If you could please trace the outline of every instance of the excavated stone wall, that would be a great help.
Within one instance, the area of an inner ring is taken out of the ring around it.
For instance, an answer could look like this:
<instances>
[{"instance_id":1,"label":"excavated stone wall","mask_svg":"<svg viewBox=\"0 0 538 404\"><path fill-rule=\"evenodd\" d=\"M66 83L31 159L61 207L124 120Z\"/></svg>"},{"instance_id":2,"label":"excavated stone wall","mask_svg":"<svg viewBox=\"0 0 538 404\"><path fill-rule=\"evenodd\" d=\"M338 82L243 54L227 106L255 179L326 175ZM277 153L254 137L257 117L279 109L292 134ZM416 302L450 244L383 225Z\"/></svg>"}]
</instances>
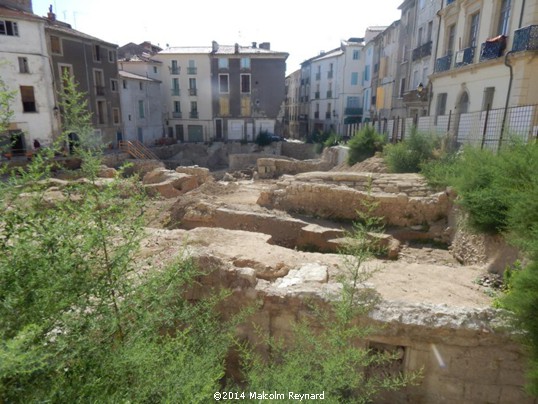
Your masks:
<instances>
[{"instance_id":1,"label":"excavated stone wall","mask_svg":"<svg viewBox=\"0 0 538 404\"><path fill-rule=\"evenodd\" d=\"M429 189L420 176L412 174L391 175L393 174L350 173L326 172L328 173L310 173L300 174L293 177L284 177L270 191L262 192L258 201L261 206L288 211L297 212L324 218L351 220L357 219L357 211L366 211L365 202L375 203L377 205L371 214L378 217L382 217L386 225L407 227L414 226L427 226L446 218L451 206L450 192L441 192L435 193Z\"/></svg>"}]
</instances>

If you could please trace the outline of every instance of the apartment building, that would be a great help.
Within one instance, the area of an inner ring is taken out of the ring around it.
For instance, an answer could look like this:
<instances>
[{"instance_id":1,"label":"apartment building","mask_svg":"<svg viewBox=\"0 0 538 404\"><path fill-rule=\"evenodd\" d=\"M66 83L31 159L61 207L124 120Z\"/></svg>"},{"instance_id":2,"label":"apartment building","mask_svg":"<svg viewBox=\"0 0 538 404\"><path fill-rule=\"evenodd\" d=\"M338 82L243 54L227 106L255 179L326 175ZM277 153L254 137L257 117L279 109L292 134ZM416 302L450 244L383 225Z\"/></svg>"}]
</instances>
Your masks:
<instances>
[{"instance_id":1,"label":"apartment building","mask_svg":"<svg viewBox=\"0 0 538 404\"><path fill-rule=\"evenodd\" d=\"M276 133L281 134L277 124L277 120L285 99L285 77L287 53L271 50L270 43L264 41L258 45L255 41L250 46L234 45L220 45L214 40L210 52L212 99L211 105L214 112L214 140L242 140L253 141L260 132Z\"/></svg>"},{"instance_id":2,"label":"apartment building","mask_svg":"<svg viewBox=\"0 0 538 404\"><path fill-rule=\"evenodd\" d=\"M433 87L432 112L436 115L444 115L452 111L460 113L518 105L534 104L538 102L538 80L531 74L538 70L538 61L534 57L538 47L537 37L538 29L538 3L519 0L486 1L476 0L472 1L450 0L445 2L444 6L440 12L441 21L438 50L434 73L431 78Z\"/></svg>"},{"instance_id":3,"label":"apartment building","mask_svg":"<svg viewBox=\"0 0 538 404\"><path fill-rule=\"evenodd\" d=\"M44 31L45 20L33 14L31 1L0 1L0 61L0 76L6 86L6 90L14 92L14 99L10 107L14 114L9 126L7 133L1 135L0 142L5 152L12 155L23 154L27 151L33 149L33 141L37 140L43 145L48 145L59 135L58 109L53 88L53 79L49 66L49 59Z\"/></svg>"},{"instance_id":4,"label":"apartment building","mask_svg":"<svg viewBox=\"0 0 538 404\"><path fill-rule=\"evenodd\" d=\"M284 125L284 131L283 136L291 138L300 138L300 123L301 107L300 109L301 70L299 69L286 77L285 86L286 84L286 93L285 110L283 123Z\"/></svg>"},{"instance_id":5,"label":"apartment building","mask_svg":"<svg viewBox=\"0 0 538 404\"><path fill-rule=\"evenodd\" d=\"M62 76L66 73L74 77L75 81L78 85L78 90L85 93L87 97L89 111L92 116L92 124L94 131L92 142L97 144L114 145L122 136L122 129L120 103L116 45L75 30L68 24L57 20L51 8L46 20L45 32L54 80L54 87L57 93L61 94L63 86Z\"/></svg>"}]
</instances>

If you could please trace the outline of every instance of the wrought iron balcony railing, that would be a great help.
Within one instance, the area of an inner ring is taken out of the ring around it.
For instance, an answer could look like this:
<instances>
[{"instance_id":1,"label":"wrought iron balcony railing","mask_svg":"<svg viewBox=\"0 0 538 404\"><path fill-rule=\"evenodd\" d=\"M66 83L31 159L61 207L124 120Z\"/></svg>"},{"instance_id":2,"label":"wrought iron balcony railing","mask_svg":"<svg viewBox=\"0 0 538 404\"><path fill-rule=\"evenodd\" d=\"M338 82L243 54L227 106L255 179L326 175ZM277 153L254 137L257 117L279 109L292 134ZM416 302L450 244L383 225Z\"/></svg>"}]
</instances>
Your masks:
<instances>
[{"instance_id":1,"label":"wrought iron balcony railing","mask_svg":"<svg viewBox=\"0 0 538 404\"><path fill-rule=\"evenodd\" d=\"M451 69L453 56L451 53L447 55L437 59L436 62L435 68L435 72L441 72L446 71Z\"/></svg>"},{"instance_id":2,"label":"wrought iron balcony railing","mask_svg":"<svg viewBox=\"0 0 538 404\"><path fill-rule=\"evenodd\" d=\"M189 113L190 118L198 118L199 116L198 111L190 111L190 115Z\"/></svg>"},{"instance_id":3,"label":"wrought iron balcony railing","mask_svg":"<svg viewBox=\"0 0 538 404\"><path fill-rule=\"evenodd\" d=\"M105 87L103 86L95 85L96 95L103 96L105 95Z\"/></svg>"},{"instance_id":4,"label":"wrought iron balcony railing","mask_svg":"<svg viewBox=\"0 0 538 404\"><path fill-rule=\"evenodd\" d=\"M315 111L317 112L314 112L314 117L315 119L319 119L320 114L319 111Z\"/></svg>"},{"instance_id":5,"label":"wrought iron balcony railing","mask_svg":"<svg viewBox=\"0 0 538 404\"><path fill-rule=\"evenodd\" d=\"M189 75L193 75L197 74L197 67L189 67L187 68L187 72Z\"/></svg>"},{"instance_id":6,"label":"wrought iron balcony railing","mask_svg":"<svg viewBox=\"0 0 538 404\"><path fill-rule=\"evenodd\" d=\"M512 49L513 52L527 51L532 50L538 50L538 25L531 25L519 29L514 32L514 39Z\"/></svg>"},{"instance_id":7,"label":"wrought iron balcony railing","mask_svg":"<svg viewBox=\"0 0 538 404\"><path fill-rule=\"evenodd\" d=\"M315 92L315 99L319 99L320 97L320 92Z\"/></svg>"},{"instance_id":8,"label":"wrought iron balcony railing","mask_svg":"<svg viewBox=\"0 0 538 404\"><path fill-rule=\"evenodd\" d=\"M178 66L169 66L169 68L170 74L175 75L179 75L180 73L180 67Z\"/></svg>"},{"instance_id":9,"label":"wrought iron balcony railing","mask_svg":"<svg viewBox=\"0 0 538 404\"><path fill-rule=\"evenodd\" d=\"M504 51L506 47L506 36L500 35L500 36L488 40L481 45L480 60L481 61L489 60L498 58L502 56Z\"/></svg>"},{"instance_id":10,"label":"wrought iron balcony railing","mask_svg":"<svg viewBox=\"0 0 538 404\"><path fill-rule=\"evenodd\" d=\"M455 56L455 63L454 63L456 68L468 65L473 63L474 61L475 47L469 47L457 52Z\"/></svg>"},{"instance_id":11,"label":"wrought iron balcony railing","mask_svg":"<svg viewBox=\"0 0 538 404\"><path fill-rule=\"evenodd\" d=\"M326 98L332 98L332 91L327 91L326 96Z\"/></svg>"},{"instance_id":12,"label":"wrought iron balcony railing","mask_svg":"<svg viewBox=\"0 0 538 404\"><path fill-rule=\"evenodd\" d=\"M431 55L432 49L432 41L430 41L414 49L412 53L412 60L415 61Z\"/></svg>"},{"instance_id":13,"label":"wrought iron balcony railing","mask_svg":"<svg viewBox=\"0 0 538 404\"><path fill-rule=\"evenodd\" d=\"M174 96L180 96L180 89L178 88L172 88L171 91L171 95Z\"/></svg>"},{"instance_id":14,"label":"wrought iron balcony railing","mask_svg":"<svg viewBox=\"0 0 538 404\"><path fill-rule=\"evenodd\" d=\"M197 89L195 88L189 88L189 95L194 96L198 95L197 94Z\"/></svg>"},{"instance_id":15,"label":"wrought iron balcony railing","mask_svg":"<svg viewBox=\"0 0 538 404\"><path fill-rule=\"evenodd\" d=\"M182 117L182 113L180 112L173 112L172 114L173 118L180 119Z\"/></svg>"},{"instance_id":16,"label":"wrought iron balcony railing","mask_svg":"<svg viewBox=\"0 0 538 404\"><path fill-rule=\"evenodd\" d=\"M327 119L331 119L331 112L327 111L325 115L326 120Z\"/></svg>"}]
</instances>

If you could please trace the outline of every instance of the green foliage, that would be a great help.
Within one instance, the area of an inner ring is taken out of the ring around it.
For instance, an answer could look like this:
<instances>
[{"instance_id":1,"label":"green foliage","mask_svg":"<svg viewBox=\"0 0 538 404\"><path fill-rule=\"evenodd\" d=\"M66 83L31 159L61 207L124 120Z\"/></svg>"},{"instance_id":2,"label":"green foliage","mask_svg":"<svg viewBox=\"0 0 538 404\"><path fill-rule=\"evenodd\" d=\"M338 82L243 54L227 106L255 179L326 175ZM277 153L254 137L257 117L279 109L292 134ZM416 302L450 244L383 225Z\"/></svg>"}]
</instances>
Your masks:
<instances>
[{"instance_id":1,"label":"green foliage","mask_svg":"<svg viewBox=\"0 0 538 404\"><path fill-rule=\"evenodd\" d=\"M419 376L415 373L404 375L397 372L386 372L387 366L401 359L397 352L383 352L368 348L362 344L373 330L369 327L357 324L356 320L359 315L363 315L373 308L378 301L377 295L364 286L364 281L371 276L372 270L364 264L377 251L377 247L368 236L371 231L380 231L381 219L371 216L377 205L367 201L352 233L348 234L349 241L342 249L345 271L340 279L342 283L341 296L330 296L330 304L310 303L301 320L295 324L293 335L285 341L277 338L266 337L262 339L269 354L269 359L265 360L251 348L245 345L241 346L245 378L245 383L251 391L291 391L305 393L318 393L325 392L325 401L332 403L369 403L379 394L384 391L396 390L415 382Z\"/></svg>"},{"instance_id":2,"label":"green foliage","mask_svg":"<svg viewBox=\"0 0 538 404\"><path fill-rule=\"evenodd\" d=\"M263 131L260 131L257 136L255 142L258 146L267 146L271 144L271 136L268 132L267 130Z\"/></svg>"},{"instance_id":3,"label":"green foliage","mask_svg":"<svg viewBox=\"0 0 538 404\"><path fill-rule=\"evenodd\" d=\"M399 143L387 145L384 150L384 154L385 160L391 172L398 173L406 173L419 172L421 165L434 157L434 152L440 144L440 140L437 136L420 132L414 127L409 136Z\"/></svg>"},{"instance_id":4,"label":"green foliage","mask_svg":"<svg viewBox=\"0 0 538 404\"><path fill-rule=\"evenodd\" d=\"M329 147L335 146L341 143L342 141L342 136L339 135L333 132L330 132L329 136L323 143L324 148Z\"/></svg>"},{"instance_id":5,"label":"green foliage","mask_svg":"<svg viewBox=\"0 0 538 404\"><path fill-rule=\"evenodd\" d=\"M143 216L146 198L136 178L124 179L121 174L111 181L98 178L101 161L99 152L81 147L75 151L83 162L82 169L85 179L60 187L53 197L49 191L53 152L40 154L25 168L20 169L0 184L0 251L0 402L206 402L224 374L224 358L231 340L233 325L219 321L215 308L222 295L194 301L183 295L201 273L190 260L184 259L151 274L144 273L135 260L143 234ZM64 122L79 122L81 130L74 126L68 128L80 134L91 133L88 115L68 116L78 109L64 110ZM71 107L77 97L65 100Z\"/></svg>"},{"instance_id":6,"label":"green foliage","mask_svg":"<svg viewBox=\"0 0 538 404\"><path fill-rule=\"evenodd\" d=\"M384 140L383 136L377 133L374 127L367 125L354 135L348 142L349 152L347 161L348 165L353 165L366 159L373 156L377 151L381 151L383 148Z\"/></svg>"}]
</instances>

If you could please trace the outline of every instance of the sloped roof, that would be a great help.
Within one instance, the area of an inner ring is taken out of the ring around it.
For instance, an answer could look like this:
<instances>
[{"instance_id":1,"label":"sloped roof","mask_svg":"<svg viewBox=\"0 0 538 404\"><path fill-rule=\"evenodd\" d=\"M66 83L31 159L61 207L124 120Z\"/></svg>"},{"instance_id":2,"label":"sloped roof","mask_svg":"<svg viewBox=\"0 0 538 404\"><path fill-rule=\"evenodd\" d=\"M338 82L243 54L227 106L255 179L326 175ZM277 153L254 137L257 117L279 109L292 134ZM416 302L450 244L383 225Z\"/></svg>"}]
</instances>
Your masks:
<instances>
[{"instance_id":1,"label":"sloped roof","mask_svg":"<svg viewBox=\"0 0 538 404\"><path fill-rule=\"evenodd\" d=\"M47 24L46 26L46 30L54 32L58 34L62 34L82 39L88 40L94 42L99 42L108 46L113 47L117 47L117 45L103 40L76 30L72 28L70 24L58 21L53 21L46 19Z\"/></svg>"},{"instance_id":2,"label":"sloped roof","mask_svg":"<svg viewBox=\"0 0 538 404\"><path fill-rule=\"evenodd\" d=\"M45 19L34 14L28 12L22 11L17 10L3 6L0 6L0 16L15 19L19 19L39 21L44 21Z\"/></svg>"},{"instance_id":3,"label":"sloped roof","mask_svg":"<svg viewBox=\"0 0 538 404\"><path fill-rule=\"evenodd\" d=\"M144 81L152 82L161 83L161 81L144 76L122 70L119 70L119 76L123 78L130 79L134 79Z\"/></svg>"},{"instance_id":4,"label":"sloped roof","mask_svg":"<svg viewBox=\"0 0 538 404\"><path fill-rule=\"evenodd\" d=\"M148 54L143 54L141 55L136 55L129 57L120 58L119 57L118 62L140 62L149 63L147 62L158 64L162 64L162 62L151 58Z\"/></svg>"}]
</instances>

